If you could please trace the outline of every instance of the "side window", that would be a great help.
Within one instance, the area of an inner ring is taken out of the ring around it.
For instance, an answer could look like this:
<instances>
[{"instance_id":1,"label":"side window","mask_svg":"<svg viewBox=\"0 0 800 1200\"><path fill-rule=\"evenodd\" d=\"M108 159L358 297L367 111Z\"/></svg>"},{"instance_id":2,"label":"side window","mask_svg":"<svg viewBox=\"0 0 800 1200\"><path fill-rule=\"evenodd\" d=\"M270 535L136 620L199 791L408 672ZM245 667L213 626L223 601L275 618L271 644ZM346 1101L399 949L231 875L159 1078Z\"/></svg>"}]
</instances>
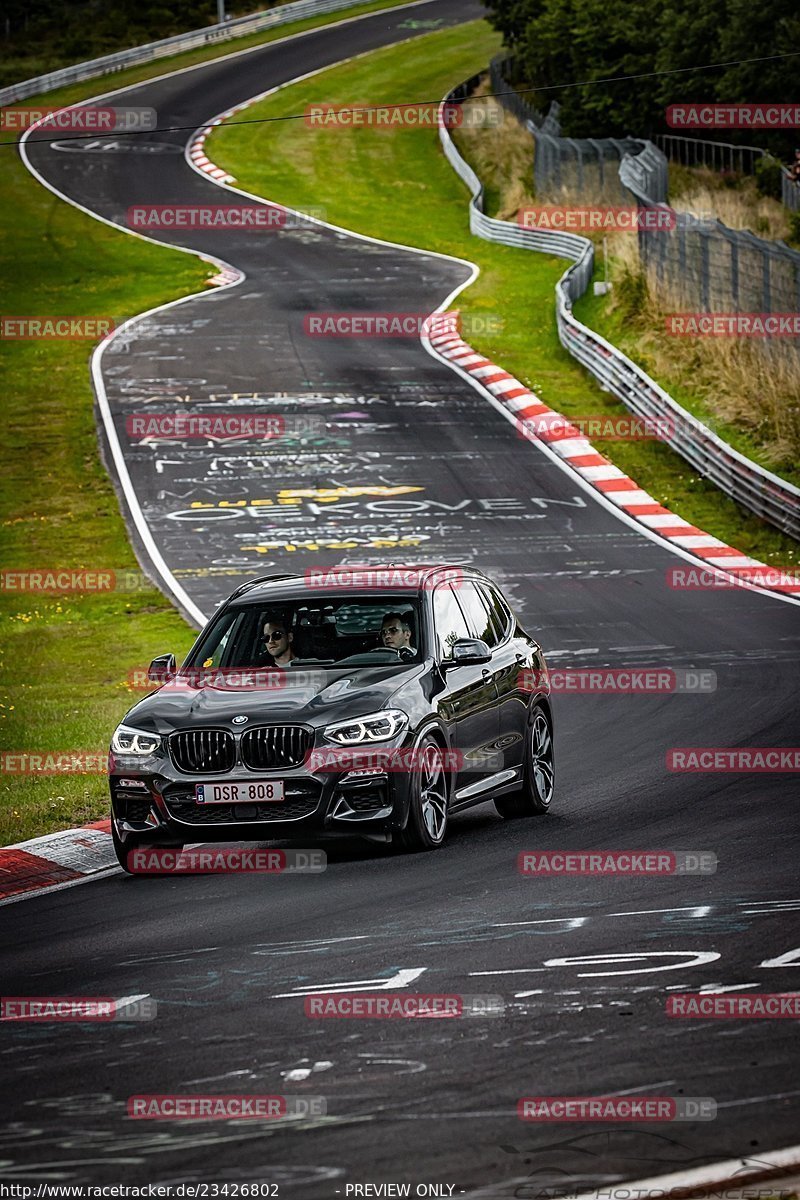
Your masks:
<instances>
[{"instance_id":1,"label":"side window","mask_svg":"<svg viewBox=\"0 0 800 1200\"><path fill-rule=\"evenodd\" d=\"M460 605L463 610L470 628L470 636L483 640L491 648L495 646L499 639L490 615L488 602L473 582L463 581L457 591Z\"/></svg>"},{"instance_id":2,"label":"side window","mask_svg":"<svg viewBox=\"0 0 800 1200\"><path fill-rule=\"evenodd\" d=\"M496 632L497 643L502 641L509 631L511 616L509 609L499 595L491 588L485 585L480 585L480 589L487 601L491 613L493 626Z\"/></svg>"},{"instance_id":3,"label":"side window","mask_svg":"<svg viewBox=\"0 0 800 1200\"><path fill-rule=\"evenodd\" d=\"M449 583L435 589L433 600L433 614L439 653L441 658L452 658L452 645L457 640L471 636L455 595Z\"/></svg>"}]
</instances>

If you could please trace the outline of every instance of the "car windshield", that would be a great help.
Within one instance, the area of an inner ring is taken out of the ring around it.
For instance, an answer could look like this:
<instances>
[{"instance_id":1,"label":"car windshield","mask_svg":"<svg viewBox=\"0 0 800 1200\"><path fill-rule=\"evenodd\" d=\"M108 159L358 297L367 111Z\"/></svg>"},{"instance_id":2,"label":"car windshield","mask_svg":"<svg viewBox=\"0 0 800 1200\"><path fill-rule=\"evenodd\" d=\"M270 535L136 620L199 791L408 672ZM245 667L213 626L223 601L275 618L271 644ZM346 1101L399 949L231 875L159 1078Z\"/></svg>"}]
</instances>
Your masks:
<instances>
[{"instance_id":1,"label":"car windshield","mask_svg":"<svg viewBox=\"0 0 800 1200\"><path fill-rule=\"evenodd\" d=\"M372 666L399 666L422 661L419 603L415 598L388 594L363 596L356 595L315 597L238 605L225 611L213 622L183 668L218 670L248 670L262 668L290 669L303 666L331 670L343 667L366 669Z\"/></svg>"}]
</instances>

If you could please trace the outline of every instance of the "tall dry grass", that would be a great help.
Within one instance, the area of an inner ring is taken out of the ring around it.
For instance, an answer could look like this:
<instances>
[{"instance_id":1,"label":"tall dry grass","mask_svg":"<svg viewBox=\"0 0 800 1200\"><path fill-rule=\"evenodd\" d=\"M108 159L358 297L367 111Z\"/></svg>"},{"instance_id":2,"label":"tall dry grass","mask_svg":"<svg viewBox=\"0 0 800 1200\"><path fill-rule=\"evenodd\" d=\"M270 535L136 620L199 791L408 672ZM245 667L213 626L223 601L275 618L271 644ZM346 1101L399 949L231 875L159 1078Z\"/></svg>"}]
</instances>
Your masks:
<instances>
[{"instance_id":1,"label":"tall dry grass","mask_svg":"<svg viewBox=\"0 0 800 1200\"><path fill-rule=\"evenodd\" d=\"M731 229L747 230L765 239L791 241L793 232L788 213L779 200L759 194L753 177L730 177L705 168L688 168L672 164L670 168L670 203L678 209L699 216L714 216Z\"/></svg>"},{"instance_id":2,"label":"tall dry grass","mask_svg":"<svg viewBox=\"0 0 800 1200\"><path fill-rule=\"evenodd\" d=\"M665 332L666 315L682 310L681 298L641 270L635 238L617 234L608 241L609 277L614 285L609 295L607 311L622 318L629 334L627 352L669 391L669 379L679 379L712 415L746 433L760 449L766 462L776 470L796 470L800 462L800 372L797 356L777 338L767 343L761 338L671 336Z\"/></svg>"},{"instance_id":3,"label":"tall dry grass","mask_svg":"<svg viewBox=\"0 0 800 1200\"><path fill-rule=\"evenodd\" d=\"M488 79L479 85L465 110L468 114L474 109L487 114L484 118L485 125L467 123L456 130L454 139L459 149L468 159L484 185L485 195L485 207L487 214L505 220L513 220L520 208L533 203L533 177L532 172L535 144L532 136L519 121L487 93L492 89Z\"/></svg>"},{"instance_id":4,"label":"tall dry grass","mask_svg":"<svg viewBox=\"0 0 800 1200\"><path fill-rule=\"evenodd\" d=\"M778 337L766 346L763 339L668 336L665 331L666 315L686 308L681 299L645 276L641 267L635 233L608 233L606 242L611 289L606 312L624 318L626 352L667 389L677 380L701 402L708 414L748 435L763 454L765 462L777 470L796 470L800 464L800 370L795 352ZM512 221L520 208L534 202L532 167L535 144L531 135L513 115L503 110L502 124L495 128L459 128L456 139L485 186L487 212ZM753 179L738 180L735 187L709 169L672 167L670 172L672 204L698 216L715 216L733 229L749 229L762 237L788 239L792 231L781 203L758 194ZM587 196L562 191L547 197L547 203L587 204ZM476 93L482 100L473 102L497 111L499 103L487 96L488 80ZM619 203L618 197L591 196L592 203ZM602 241L602 234L591 235L597 245Z\"/></svg>"}]
</instances>

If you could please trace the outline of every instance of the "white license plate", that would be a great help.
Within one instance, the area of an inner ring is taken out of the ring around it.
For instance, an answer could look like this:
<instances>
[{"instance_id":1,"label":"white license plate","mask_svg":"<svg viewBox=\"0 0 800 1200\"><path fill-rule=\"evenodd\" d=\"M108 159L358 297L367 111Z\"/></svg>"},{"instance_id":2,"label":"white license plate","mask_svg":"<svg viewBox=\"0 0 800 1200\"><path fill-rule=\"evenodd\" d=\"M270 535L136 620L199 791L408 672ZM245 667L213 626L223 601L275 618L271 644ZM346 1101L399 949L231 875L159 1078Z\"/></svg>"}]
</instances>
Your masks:
<instances>
[{"instance_id":1,"label":"white license plate","mask_svg":"<svg viewBox=\"0 0 800 1200\"><path fill-rule=\"evenodd\" d=\"M261 781L221 781L195 785L195 799L197 804L234 804L280 802L284 800L284 781Z\"/></svg>"}]
</instances>

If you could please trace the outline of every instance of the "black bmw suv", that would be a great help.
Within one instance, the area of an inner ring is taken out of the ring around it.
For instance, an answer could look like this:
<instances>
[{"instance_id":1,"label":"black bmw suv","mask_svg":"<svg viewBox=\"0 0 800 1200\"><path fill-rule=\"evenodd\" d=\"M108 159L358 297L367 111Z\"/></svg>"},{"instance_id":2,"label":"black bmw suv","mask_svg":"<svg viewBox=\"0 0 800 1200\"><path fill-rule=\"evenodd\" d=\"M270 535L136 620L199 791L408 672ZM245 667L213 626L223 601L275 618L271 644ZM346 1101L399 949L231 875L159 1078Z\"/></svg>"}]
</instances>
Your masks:
<instances>
[{"instance_id":1,"label":"black bmw suv","mask_svg":"<svg viewBox=\"0 0 800 1200\"><path fill-rule=\"evenodd\" d=\"M251 580L238 588L209 620L180 669L171 654L154 659L147 674L160 686L129 710L113 735L109 759L113 838L118 859L126 869L128 852L149 846L178 847L188 843L296 838L306 835L357 835L394 843L407 850L431 850L443 843L450 814L491 799L505 818L547 813L555 789L552 724L547 671L539 645L523 630L497 586L473 567L427 565L345 568Z\"/></svg>"}]
</instances>

